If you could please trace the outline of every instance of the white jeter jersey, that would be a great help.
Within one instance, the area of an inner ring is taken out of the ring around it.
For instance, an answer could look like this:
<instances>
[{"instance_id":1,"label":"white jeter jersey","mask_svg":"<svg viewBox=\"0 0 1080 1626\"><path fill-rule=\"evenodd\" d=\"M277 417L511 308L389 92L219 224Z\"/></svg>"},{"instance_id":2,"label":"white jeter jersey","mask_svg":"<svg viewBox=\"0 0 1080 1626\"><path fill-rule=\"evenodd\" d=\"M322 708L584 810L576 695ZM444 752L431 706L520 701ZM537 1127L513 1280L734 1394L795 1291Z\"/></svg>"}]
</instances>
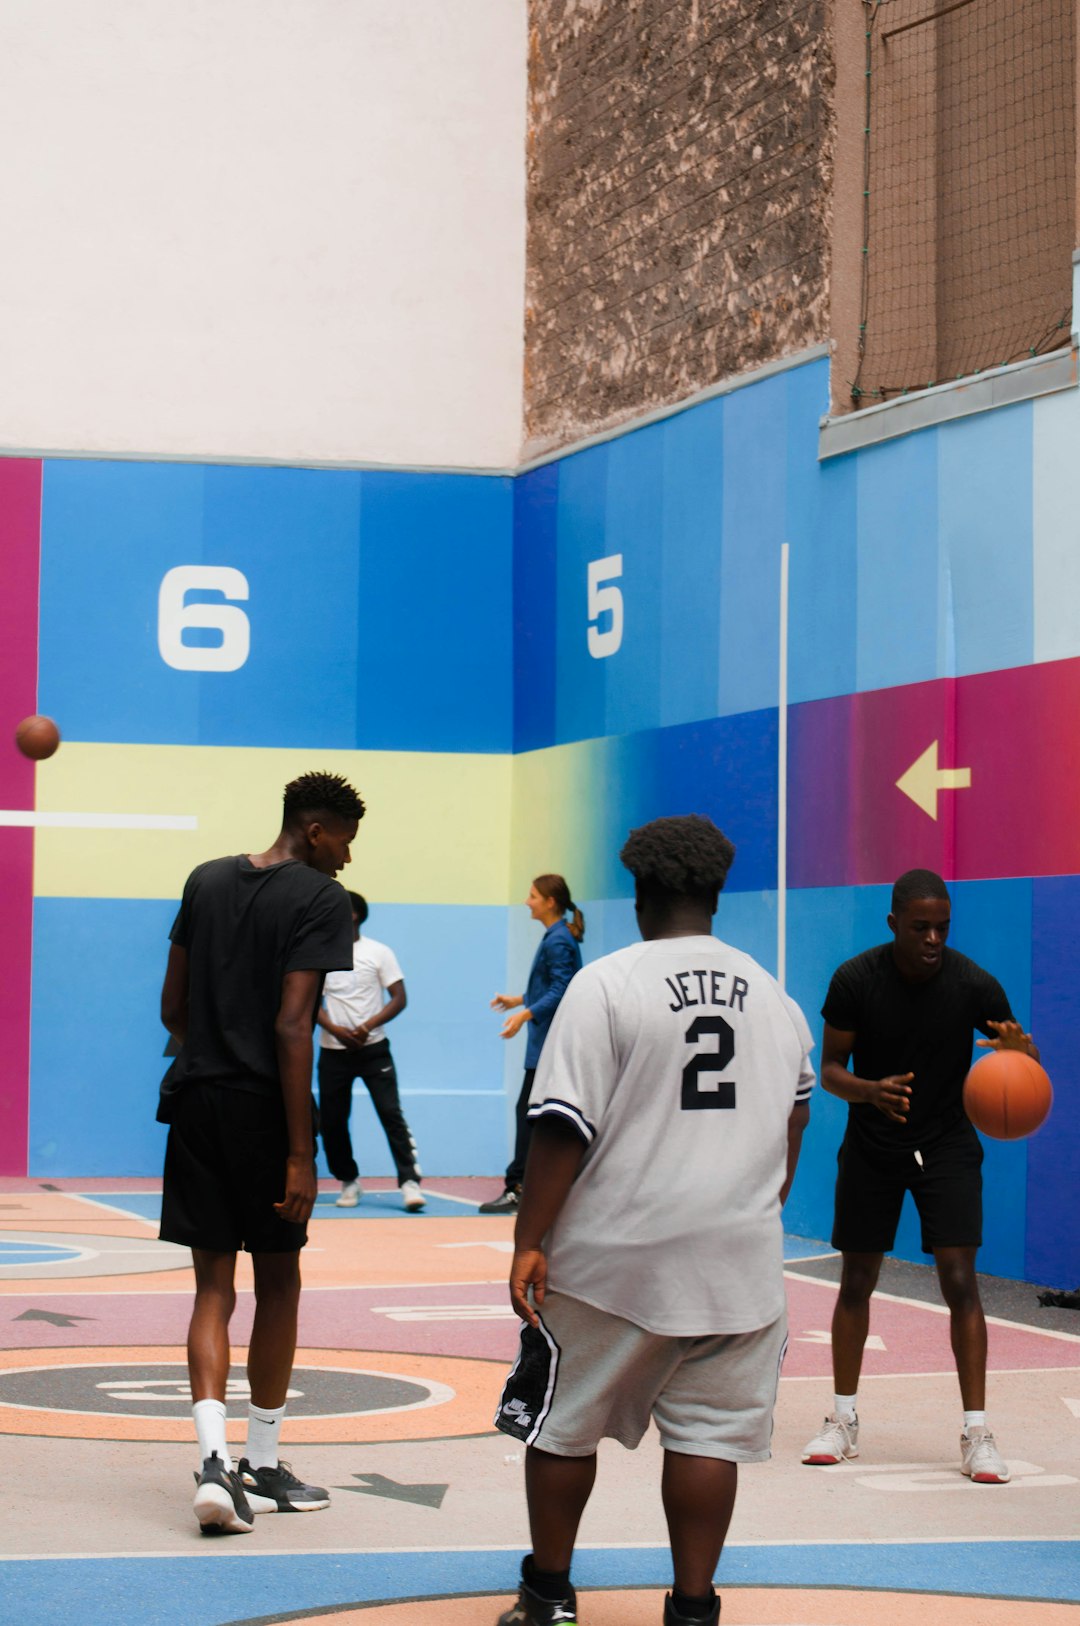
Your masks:
<instances>
[{"instance_id":1,"label":"white jeter jersey","mask_svg":"<svg viewBox=\"0 0 1080 1626\"><path fill-rule=\"evenodd\" d=\"M642 942L590 963L567 988L544 1046L530 1098L531 1121L554 1115L573 1123L588 1145L579 1173L546 1242L550 1287L658 1333L687 1336L749 1331L771 1324L784 1310L780 1193L786 1173L788 1119L796 1102L809 1098L815 1076L808 1060L813 1041L801 1010L754 959L714 937L694 936Z\"/></svg>"},{"instance_id":2,"label":"white jeter jersey","mask_svg":"<svg viewBox=\"0 0 1080 1626\"><path fill-rule=\"evenodd\" d=\"M327 1015L338 1026L354 1028L381 1010L385 1002L384 993L393 983L403 980L403 974L392 950L384 944L361 935L353 945L353 971L329 972L324 981L323 1002ZM319 1030L320 1046L327 1048L345 1048L340 1041L320 1026ZM368 1044L385 1040L388 1036L380 1025L367 1039Z\"/></svg>"}]
</instances>

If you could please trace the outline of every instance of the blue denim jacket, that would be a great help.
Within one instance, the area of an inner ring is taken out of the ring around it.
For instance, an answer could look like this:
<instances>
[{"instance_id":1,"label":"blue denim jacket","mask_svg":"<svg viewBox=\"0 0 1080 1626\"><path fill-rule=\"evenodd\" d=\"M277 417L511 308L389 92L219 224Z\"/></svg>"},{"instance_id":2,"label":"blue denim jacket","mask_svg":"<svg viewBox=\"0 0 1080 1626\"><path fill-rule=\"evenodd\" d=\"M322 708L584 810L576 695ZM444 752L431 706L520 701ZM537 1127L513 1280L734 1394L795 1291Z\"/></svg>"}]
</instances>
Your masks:
<instances>
[{"instance_id":1,"label":"blue denim jacket","mask_svg":"<svg viewBox=\"0 0 1080 1626\"><path fill-rule=\"evenodd\" d=\"M549 1028L559 1003L570 981L583 964L580 948L564 920L559 920L546 929L533 961L524 997L524 1005L532 1014L532 1020L527 1024L526 1069L536 1067Z\"/></svg>"}]
</instances>

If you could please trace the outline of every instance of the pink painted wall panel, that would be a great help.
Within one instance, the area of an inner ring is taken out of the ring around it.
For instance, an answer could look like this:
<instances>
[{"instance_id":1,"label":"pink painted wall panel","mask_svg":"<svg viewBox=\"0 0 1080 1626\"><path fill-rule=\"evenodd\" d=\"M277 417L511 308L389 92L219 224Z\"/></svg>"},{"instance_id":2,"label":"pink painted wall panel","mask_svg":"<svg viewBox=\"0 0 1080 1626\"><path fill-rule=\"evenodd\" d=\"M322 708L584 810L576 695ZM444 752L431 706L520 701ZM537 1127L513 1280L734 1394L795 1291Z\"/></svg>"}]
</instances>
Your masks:
<instances>
[{"instance_id":1,"label":"pink painted wall panel","mask_svg":"<svg viewBox=\"0 0 1080 1626\"><path fill-rule=\"evenodd\" d=\"M37 460L0 461L0 764L0 805L5 809L32 809L34 804L34 767L14 747L14 730L20 718L36 711L41 464ZM33 902L33 831L0 827L0 1132L0 1175L23 1175L27 1169L28 1096Z\"/></svg>"},{"instance_id":2,"label":"pink painted wall panel","mask_svg":"<svg viewBox=\"0 0 1080 1626\"><path fill-rule=\"evenodd\" d=\"M957 880L1080 873L1080 660L1065 660L812 702L792 709L789 781L789 880L796 887L888 884L905 868L926 867ZM935 817L896 784L937 740L938 785L933 800ZM960 769L971 782L949 786L944 776Z\"/></svg>"}]
</instances>

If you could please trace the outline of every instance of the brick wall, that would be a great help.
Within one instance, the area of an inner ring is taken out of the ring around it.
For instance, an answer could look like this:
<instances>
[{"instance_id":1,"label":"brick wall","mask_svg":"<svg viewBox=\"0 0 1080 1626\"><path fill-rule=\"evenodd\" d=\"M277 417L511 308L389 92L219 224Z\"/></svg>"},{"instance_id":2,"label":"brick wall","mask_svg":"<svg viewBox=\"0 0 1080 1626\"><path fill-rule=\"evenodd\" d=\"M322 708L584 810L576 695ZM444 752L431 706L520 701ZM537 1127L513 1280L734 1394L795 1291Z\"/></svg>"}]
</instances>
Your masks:
<instances>
[{"instance_id":1,"label":"brick wall","mask_svg":"<svg viewBox=\"0 0 1080 1626\"><path fill-rule=\"evenodd\" d=\"M530 0L529 209L526 328L526 454L536 453L679 399L719 380L824 339L827 331L827 224L831 170L830 110L832 63L826 26L828 0Z\"/></svg>"}]
</instances>

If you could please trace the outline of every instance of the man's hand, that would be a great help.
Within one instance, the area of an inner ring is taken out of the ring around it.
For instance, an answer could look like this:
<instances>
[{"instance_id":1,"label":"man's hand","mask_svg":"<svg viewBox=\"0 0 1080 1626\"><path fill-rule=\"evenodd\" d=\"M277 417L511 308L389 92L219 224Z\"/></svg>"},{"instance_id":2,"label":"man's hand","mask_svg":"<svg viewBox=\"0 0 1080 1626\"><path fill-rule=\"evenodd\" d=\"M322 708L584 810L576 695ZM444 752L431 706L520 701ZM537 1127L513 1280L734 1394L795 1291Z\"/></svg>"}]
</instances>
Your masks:
<instances>
[{"instance_id":1,"label":"man's hand","mask_svg":"<svg viewBox=\"0 0 1080 1626\"><path fill-rule=\"evenodd\" d=\"M523 1004L523 996L508 995L497 993L490 1002L491 1008L505 1011L513 1009Z\"/></svg>"},{"instance_id":2,"label":"man's hand","mask_svg":"<svg viewBox=\"0 0 1080 1626\"><path fill-rule=\"evenodd\" d=\"M513 1038L531 1018L531 1013L527 1010L518 1010L508 1017L500 1033L501 1038L508 1039Z\"/></svg>"},{"instance_id":3,"label":"man's hand","mask_svg":"<svg viewBox=\"0 0 1080 1626\"><path fill-rule=\"evenodd\" d=\"M317 1193L317 1186L313 1156L309 1154L305 1156L291 1156L287 1159L285 1174L285 1193L283 1201L273 1205L275 1210L282 1219L295 1224L305 1224L310 1217Z\"/></svg>"},{"instance_id":4,"label":"man's hand","mask_svg":"<svg viewBox=\"0 0 1080 1626\"><path fill-rule=\"evenodd\" d=\"M998 1021L988 1020L986 1025L995 1031L997 1038L980 1038L977 1042L977 1047L998 1050L1013 1050L1021 1052L1038 1059L1038 1049L1031 1035L1024 1032L1020 1024L1014 1021Z\"/></svg>"},{"instance_id":5,"label":"man's hand","mask_svg":"<svg viewBox=\"0 0 1080 1626\"><path fill-rule=\"evenodd\" d=\"M363 1041L356 1036L356 1030L337 1025L323 1024L328 1032L346 1048L355 1050L361 1048Z\"/></svg>"},{"instance_id":6,"label":"man's hand","mask_svg":"<svg viewBox=\"0 0 1080 1626\"><path fill-rule=\"evenodd\" d=\"M510 1274L509 1283L511 1303L516 1314L534 1328L539 1325L539 1318L529 1301L529 1290L531 1286L535 1306L542 1307L546 1293L547 1265L546 1256L541 1248L515 1249Z\"/></svg>"},{"instance_id":7,"label":"man's hand","mask_svg":"<svg viewBox=\"0 0 1080 1626\"><path fill-rule=\"evenodd\" d=\"M895 1123L906 1124L910 1102L910 1084L914 1077L912 1073L902 1075L893 1075L872 1083L866 1099L868 1103L874 1106L885 1116Z\"/></svg>"}]
</instances>

